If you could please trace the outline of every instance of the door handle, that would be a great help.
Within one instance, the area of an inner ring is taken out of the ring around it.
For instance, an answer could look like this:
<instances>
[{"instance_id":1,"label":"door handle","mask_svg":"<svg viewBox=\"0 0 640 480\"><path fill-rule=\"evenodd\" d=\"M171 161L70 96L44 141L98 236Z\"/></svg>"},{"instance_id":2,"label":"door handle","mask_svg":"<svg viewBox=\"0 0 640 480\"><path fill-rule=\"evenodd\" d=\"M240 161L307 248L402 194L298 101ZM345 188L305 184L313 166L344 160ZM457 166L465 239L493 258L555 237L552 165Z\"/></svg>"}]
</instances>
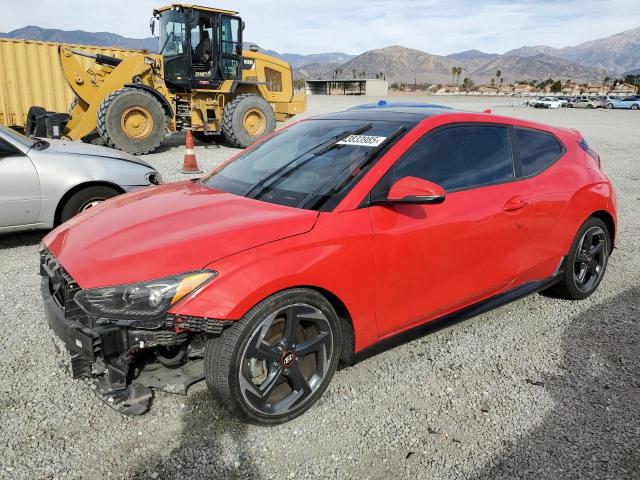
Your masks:
<instances>
[{"instance_id":1,"label":"door handle","mask_svg":"<svg viewBox=\"0 0 640 480\"><path fill-rule=\"evenodd\" d=\"M504 204L503 209L504 211L509 212L520 210L528 205L528 202L527 202L519 196L515 196L510 199Z\"/></svg>"}]
</instances>

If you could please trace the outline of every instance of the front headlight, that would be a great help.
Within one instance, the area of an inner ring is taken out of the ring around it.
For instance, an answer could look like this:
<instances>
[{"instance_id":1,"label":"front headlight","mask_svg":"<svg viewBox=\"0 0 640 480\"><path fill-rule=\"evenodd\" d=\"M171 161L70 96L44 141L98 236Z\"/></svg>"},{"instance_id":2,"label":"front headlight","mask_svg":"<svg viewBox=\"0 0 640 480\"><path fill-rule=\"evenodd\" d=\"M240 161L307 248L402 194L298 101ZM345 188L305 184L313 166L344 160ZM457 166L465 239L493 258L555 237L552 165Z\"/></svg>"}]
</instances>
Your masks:
<instances>
[{"instance_id":1,"label":"front headlight","mask_svg":"<svg viewBox=\"0 0 640 480\"><path fill-rule=\"evenodd\" d=\"M161 176L159 172L154 171L147 174L147 180L150 184L154 185L158 185L162 184L163 181Z\"/></svg>"},{"instance_id":2,"label":"front headlight","mask_svg":"<svg viewBox=\"0 0 640 480\"><path fill-rule=\"evenodd\" d=\"M146 282L118 286L81 290L75 295L74 299L78 306L89 315L114 319L152 321L161 319L172 306L201 286L213 279L218 273L214 271L199 271Z\"/></svg>"}]
</instances>

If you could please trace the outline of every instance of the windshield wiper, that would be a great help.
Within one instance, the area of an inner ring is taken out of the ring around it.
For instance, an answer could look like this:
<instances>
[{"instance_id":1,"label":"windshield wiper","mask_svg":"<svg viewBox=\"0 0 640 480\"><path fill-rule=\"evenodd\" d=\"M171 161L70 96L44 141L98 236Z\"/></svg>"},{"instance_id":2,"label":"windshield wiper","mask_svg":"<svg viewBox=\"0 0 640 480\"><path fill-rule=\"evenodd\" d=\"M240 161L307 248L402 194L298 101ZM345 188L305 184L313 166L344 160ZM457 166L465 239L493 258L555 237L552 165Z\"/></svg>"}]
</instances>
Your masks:
<instances>
[{"instance_id":1,"label":"windshield wiper","mask_svg":"<svg viewBox=\"0 0 640 480\"><path fill-rule=\"evenodd\" d=\"M388 136L378 145L372 148L356 166L352 170L352 174L348 176L343 181L331 188L327 194L321 195L324 197L330 194L340 191L349 180L360 172L366 165L379 152L392 142L399 136L407 130L407 127L403 125ZM318 188L312 192L309 193L301 203L302 205L306 204L308 200L318 195L318 193L323 191L327 186L331 184L342 176L344 172L351 168L353 164L349 164L334 176L330 178Z\"/></svg>"},{"instance_id":2,"label":"windshield wiper","mask_svg":"<svg viewBox=\"0 0 640 480\"><path fill-rule=\"evenodd\" d=\"M169 41L169 40L173 38L175 42L175 34L172 30L171 32L169 32L168 36L158 54L161 55L166 47Z\"/></svg>"},{"instance_id":3,"label":"windshield wiper","mask_svg":"<svg viewBox=\"0 0 640 480\"><path fill-rule=\"evenodd\" d=\"M297 160L311 152L315 152L313 156L297 165L287 172L287 175L304 165L316 156L327 151L335 146L337 143L350 136L359 134L373 127L372 122L353 131L345 132L334 136L325 142L315 146L301 154L277 169L273 172L257 182L255 185L251 186L247 192L245 192L243 196L247 197L257 189L263 187L270 180L284 172L288 167L297 161ZM261 190L252 198L256 198L263 191Z\"/></svg>"}]
</instances>

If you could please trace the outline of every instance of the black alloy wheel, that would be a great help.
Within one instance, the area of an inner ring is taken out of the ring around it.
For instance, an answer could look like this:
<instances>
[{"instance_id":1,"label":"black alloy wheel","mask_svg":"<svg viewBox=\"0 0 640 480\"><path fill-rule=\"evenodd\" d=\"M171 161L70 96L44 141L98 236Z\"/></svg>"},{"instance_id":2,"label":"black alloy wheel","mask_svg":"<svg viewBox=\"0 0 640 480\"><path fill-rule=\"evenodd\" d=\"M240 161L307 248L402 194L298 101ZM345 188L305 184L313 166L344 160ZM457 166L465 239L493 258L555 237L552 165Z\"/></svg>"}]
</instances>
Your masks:
<instances>
[{"instance_id":1,"label":"black alloy wheel","mask_svg":"<svg viewBox=\"0 0 640 480\"><path fill-rule=\"evenodd\" d=\"M604 271L608 246L606 232L599 226L593 226L584 233L580 241L574 261L573 270L573 276L576 288L582 292L588 292L592 291L595 284L600 281Z\"/></svg>"},{"instance_id":2,"label":"black alloy wheel","mask_svg":"<svg viewBox=\"0 0 640 480\"><path fill-rule=\"evenodd\" d=\"M567 257L566 266L557 283L548 290L552 293L570 300L582 300L591 295L598 287L605 274L608 259L612 246L612 233L601 218L589 217L581 227L575 237Z\"/></svg>"},{"instance_id":3,"label":"black alloy wheel","mask_svg":"<svg viewBox=\"0 0 640 480\"><path fill-rule=\"evenodd\" d=\"M242 357L242 367L239 371L239 379L244 400L259 413L266 415L275 415L288 414L298 406L302 406L322 381L327 372L332 351L334 347L331 328L327 319L318 308L305 304L293 304L285 307L271 314L260 324L247 344Z\"/></svg>"},{"instance_id":4,"label":"black alloy wheel","mask_svg":"<svg viewBox=\"0 0 640 480\"><path fill-rule=\"evenodd\" d=\"M304 289L292 289L274 295L259 303L240 320L223 332L222 336L209 341L205 356L205 371L210 388L226 408L242 419L256 424L275 424L287 421L305 412L324 392L336 369L341 348L341 329L340 322L331 304L316 291Z\"/></svg>"}]
</instances>

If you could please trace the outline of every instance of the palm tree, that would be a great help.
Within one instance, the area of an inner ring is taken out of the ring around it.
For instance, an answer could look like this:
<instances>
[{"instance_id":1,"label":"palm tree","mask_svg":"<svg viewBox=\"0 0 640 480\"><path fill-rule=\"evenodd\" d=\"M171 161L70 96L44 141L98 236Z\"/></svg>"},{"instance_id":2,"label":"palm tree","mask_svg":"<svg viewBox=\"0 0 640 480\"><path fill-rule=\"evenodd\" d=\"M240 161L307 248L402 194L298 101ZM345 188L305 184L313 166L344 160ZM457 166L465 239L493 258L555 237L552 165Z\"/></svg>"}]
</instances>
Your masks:
<instances>
[{"instance_id":1,"label":"palm tree","mask_svg":"<svg viewBox=\"0 0 640 480\"><path fill-rule=\"evenodd\" d=\"M352 71L354 80L356 77L357 79L357 73L356 69L353 69Z\"/></svg>"},{"instance_id":2,"label":"palm tree","mask_svg":"<svg viewBox=\"0 0 640 480\"><path fill-rule=\"evenodd\" d=\"M459 83L459 80L461 75L463 71L463 67L459 66L458 68L457 66L457 83Z\"/></svg>"},{"instance_id":3,"label":"palm tree","mask_svg":"<svg viewBox=\"0 0 640 480\"><path fill-rule=\"evenodd\" d=\"M502 83L502 74L501 70L497 70L496 72L496 76L499 84L501 87Z\"/></svg>"},{"instance_id":4,"label":"palm tree","mask_svg":"<svg viewBox=\"0 0 640 480\"><path fill-rule=\"evenodd\" d=\"M453 66L451 70L452 76L452 85L455 85L455 78L457 71L457 67Z\"/></svg>"}]
</instances>

